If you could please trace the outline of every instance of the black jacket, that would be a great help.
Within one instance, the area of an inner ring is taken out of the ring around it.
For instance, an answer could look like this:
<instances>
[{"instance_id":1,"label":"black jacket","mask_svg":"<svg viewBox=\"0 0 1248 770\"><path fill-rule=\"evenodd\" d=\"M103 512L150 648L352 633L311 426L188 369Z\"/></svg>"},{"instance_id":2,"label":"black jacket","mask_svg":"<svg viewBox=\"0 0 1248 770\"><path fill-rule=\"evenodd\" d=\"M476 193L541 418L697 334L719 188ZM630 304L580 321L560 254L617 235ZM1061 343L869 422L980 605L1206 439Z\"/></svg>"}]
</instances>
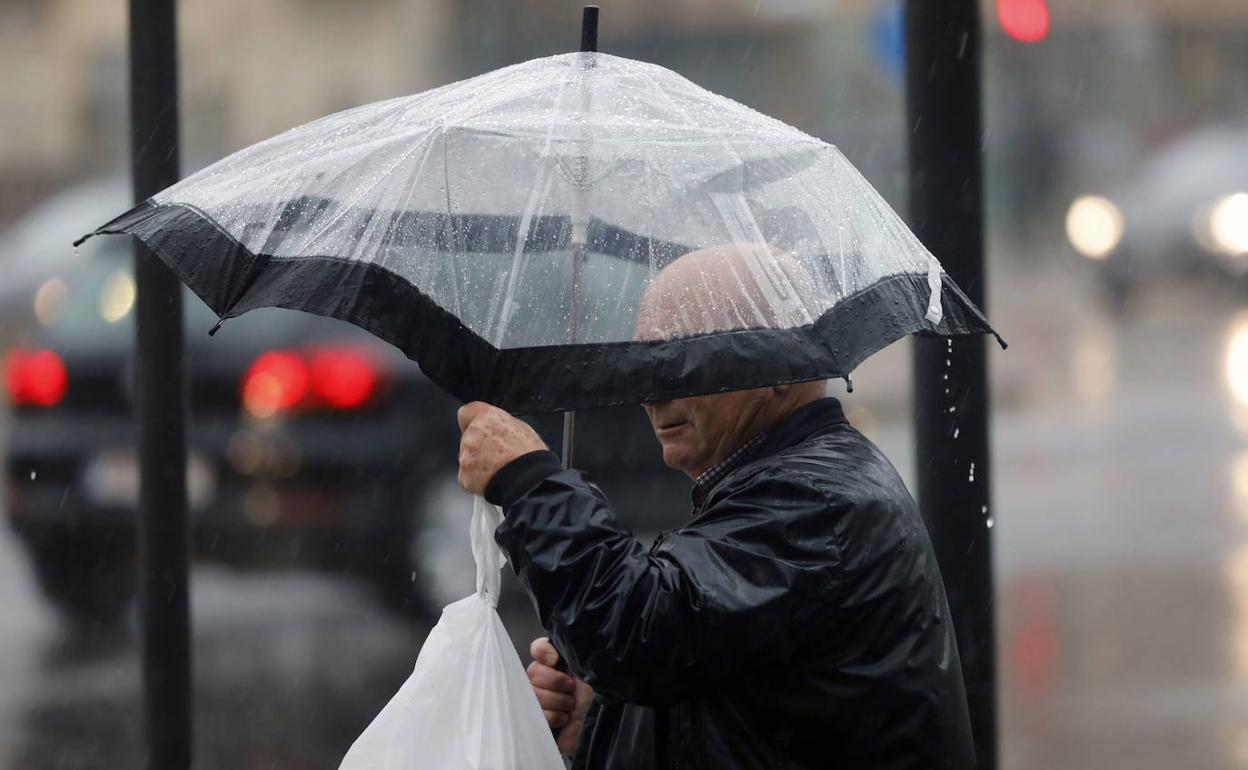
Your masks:
<instances>
[{"instance_id":1,"label":"black jacket","mask_svg":"<svg viewBox=\"0 0 1248 770\"><path fill-rule=\"evenodd\" d=\"M775 425L751 457L719 482L685 525L663 536L648 549L619 527L607 499L576 470L562 471L551 453L531 453L507 466L492 481L487 495L504 505L506 518L495 534L537 607L543 624L575 673L595 688L595 703L582 733L575 768L973 768L974 761L966 699L949 611L932 549L914 502L893 467L874 445L847 423L837 400L825 399L806 406Z\"/></svg>"}]
</instances>

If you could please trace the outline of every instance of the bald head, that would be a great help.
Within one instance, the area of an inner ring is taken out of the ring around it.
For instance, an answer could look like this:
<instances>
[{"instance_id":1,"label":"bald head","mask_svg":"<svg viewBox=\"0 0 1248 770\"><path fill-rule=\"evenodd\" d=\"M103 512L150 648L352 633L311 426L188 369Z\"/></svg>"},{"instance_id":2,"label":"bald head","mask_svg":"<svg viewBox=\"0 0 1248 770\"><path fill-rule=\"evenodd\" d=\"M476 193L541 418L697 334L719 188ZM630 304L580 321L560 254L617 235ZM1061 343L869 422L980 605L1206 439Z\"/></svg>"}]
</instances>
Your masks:
<instances>
[{"instance_id":1,"label":"bald head","mask_svg":"<svg viewBox=\"0 0 1248 770\"><path fill-rule=\"evenodd\" d=\"M640 340L669 339L707 333L752 328L789 328L811 323L824 309L810 275L789 255L761 244L718 245L685 254L663 269L646 289L638 316L636 338ZM684 398L644 405L668 464L695 478L757 434L790 413L825 394L827 382L817 381Z\"/></svg>"},{"instance_id":2,"label":"bald head","mask_svg":"<svg viewBox=\"0 0 1248 770\"><path fill-rule=\"evenodd\" d=\"M762 244L740 243L714 246L687 253L664 268L647 288L643 297L637 323L637 338L647 340L672 338L712 332L751 328L788 328L812 322L824 310L816 287L808 274L792 256Z\"/></svg>"}]
</instances>

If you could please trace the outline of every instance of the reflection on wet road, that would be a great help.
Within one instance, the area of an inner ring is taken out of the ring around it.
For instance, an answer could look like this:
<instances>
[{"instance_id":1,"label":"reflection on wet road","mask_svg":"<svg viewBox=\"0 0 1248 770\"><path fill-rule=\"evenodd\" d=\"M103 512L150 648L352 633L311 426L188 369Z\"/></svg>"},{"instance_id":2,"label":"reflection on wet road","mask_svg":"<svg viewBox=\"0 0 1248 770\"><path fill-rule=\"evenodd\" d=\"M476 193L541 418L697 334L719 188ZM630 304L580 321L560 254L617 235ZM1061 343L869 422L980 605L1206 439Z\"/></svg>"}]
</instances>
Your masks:
<instances>
[{"instance_id":1,"label":"reflection on wet road","mask_svg":"<svg viewBox=\"0 0 1248 770\"><path fill-rule=\"evenodd\" d=\"M994 483L1002 721L1003 768L1248 768L1248 317L1230 303L1175 292L1119 324L1090 309L1070 318L1051 312L1052 304L1094 306L1063 284L1039 288L1027 282L995 301L1011 351L992 360L999 386L993 436L997 456ZM194 583L198 768L334 768L349 744L408 674L425 628L389 616L362 586L302 574L241 574L218 568L199 568ZM0 665L0 770L134 767L142 764L137 655L129 637L82 636L62 629L38 599L19 550L6 533L0 537L0 604L4 610ZM908 425L868 398L873 381L906 375L896 357L865 367L849 405L903 469L910 461ZM537 629L527 606L504 611L512 636L523 648Z\"/></svg>"},{"instance_id":2,"label":"reflection on wet road","mask_svg":"<svg viewBox=\"0 0 1248 770\"><path fill-rule=\"evenodd\" d=\"M1059 381L1027 408L1001 413L995 425L999 472L996 495L999 518L997 559L1004 767L1248 768L1248 517L1248 463L1248 317L1231 306L1178 297L1173 304L1147 308L1126 323L1114 324L1093 315L1081 318L1067 332L1066 392Z\"/></svg>"}]
</instances>

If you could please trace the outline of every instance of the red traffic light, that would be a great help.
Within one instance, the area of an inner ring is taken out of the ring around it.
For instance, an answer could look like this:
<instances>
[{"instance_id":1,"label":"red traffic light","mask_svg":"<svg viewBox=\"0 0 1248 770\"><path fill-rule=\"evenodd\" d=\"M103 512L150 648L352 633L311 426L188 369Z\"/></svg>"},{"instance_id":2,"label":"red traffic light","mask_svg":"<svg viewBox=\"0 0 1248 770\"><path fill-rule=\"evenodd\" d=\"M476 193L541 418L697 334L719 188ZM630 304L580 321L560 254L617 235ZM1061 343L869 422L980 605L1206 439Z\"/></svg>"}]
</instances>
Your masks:
<instances>
[{"instance_id":1,"label":"red traffic light","mask_svg":"<svg viewBox=\"0 0 1248 770\"><path fill-rule=\"evenodd\" d=\"M1028 43L1040 41L1046 37L1049 29L1049 11L1046 0L997 0L997 17L1004 31L1011 37L1021 42Z\"/></svg>"}]
</instances>

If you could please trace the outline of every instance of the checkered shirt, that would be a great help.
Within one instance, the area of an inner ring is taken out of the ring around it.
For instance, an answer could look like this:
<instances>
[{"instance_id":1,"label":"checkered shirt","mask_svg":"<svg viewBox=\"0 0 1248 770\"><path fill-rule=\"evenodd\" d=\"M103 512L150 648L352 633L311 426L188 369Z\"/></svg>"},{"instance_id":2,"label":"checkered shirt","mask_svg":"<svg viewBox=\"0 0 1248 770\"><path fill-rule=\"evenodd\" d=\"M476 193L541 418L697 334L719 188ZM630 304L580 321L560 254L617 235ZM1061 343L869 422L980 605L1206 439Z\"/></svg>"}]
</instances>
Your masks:
<instances>
[{"instance_id":1,"label":"checkered shirt","mask_svg":"<svg viewBox=\"0 0 1248 770\"><path fill-rule=\"evenodd\" d=\"M697 477L694 482L691 492L694 515L700 512L709 494L718 483L730 473L748 461L753 453L766 439L768 432L764 430L739 447L718 463Z\"/></svg>"}]
</instances>

